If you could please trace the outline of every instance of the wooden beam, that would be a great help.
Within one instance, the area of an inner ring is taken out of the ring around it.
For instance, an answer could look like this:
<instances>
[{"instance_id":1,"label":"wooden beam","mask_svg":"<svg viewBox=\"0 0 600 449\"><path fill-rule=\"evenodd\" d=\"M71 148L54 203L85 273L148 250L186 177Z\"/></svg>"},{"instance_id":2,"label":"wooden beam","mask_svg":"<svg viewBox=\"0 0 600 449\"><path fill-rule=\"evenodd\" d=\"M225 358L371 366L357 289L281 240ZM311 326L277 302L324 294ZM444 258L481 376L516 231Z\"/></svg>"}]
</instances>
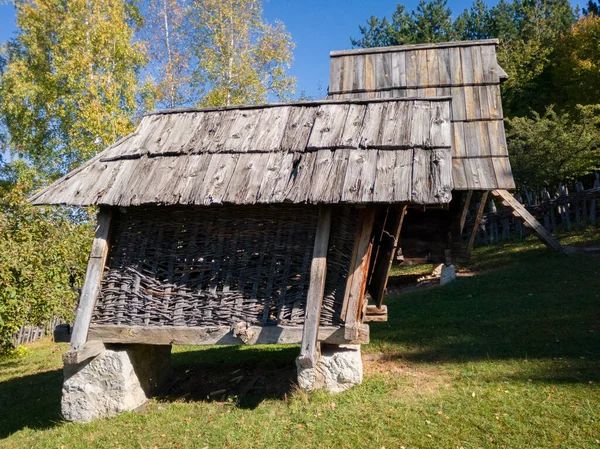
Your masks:
<instances>
[{"instance_id":1,"label":"wooden beam","mask_svg":"<svg viewBox=\"0 0 600 449\"><path fill-rule=\"evenodd\" d=\"M63 354L63 362L65 365L70 364L78 364L83 362L91 358L95 357L101 353L105 350L105 346L103 342L98 340L91 340L86 342L82 349L69 351Z\"/></svg>"},{"instance_id":2,"label":"wooden beam","mask_svg":"<svg viewBox=\"0 0 600 449\"><path fill-rule=\"evenodd\" d=\"M354 247L352 260L345 292L344 303L342 311L342 317L348 327L360 321L361 309L365 291L371 252L372 247L371 242L371 234L373 226L375 214L375 207L360 210L360 217Z\"/></svg>"},{"instance_id":3,"label":"wooden beam","mask_svg":"<svg viewBox=\"0 0 600 449\"><path fill-rule=\"evenodd\" d=\"M106 208L101 208L98 214L96 230L87 267L85 280L81 293L72 333L70 346L71 350L77 350L82 348L86 342L89 327L96 299L98 294L104 268L108 251L108 241L111 218L110 210Z\"/></svg>"},{"instance_id":4,"label":"wooden beam","mask_svg":"<svg viewBox=\"0 0 600 449\"><path fill-rule=\"evenodd\" d=\"M514 215L522 220L525 226L531 229L546 246L560 252L567 252L567 249L560 244L537 220L525 207L521 204L506 190L493 190L491 195L493 195L501 200L503 205L512 210Z\"/></svg>"},{"instance_id":5,"label":"wooden beam","mask_svg":"<svg viewBox=\"0 0 600 449\"><path fill-rule=\"evenodd\" d=\"M374 321L375 322L387 322L388 318L388 313L387 306L383 305L379 307L374 305L367 305L366 312L363 321L368 322Z\"/></svg>"},{"instance_id":6,"label":"wooden beam","mask_svg":"<svg viewBox=\"0 0 600 449\"><path fill-rule=\"evenodd\" d=\"M398 206L399 210L398 211L399 216L396 219L395 227L391 231L390 233L393 238L392 245L383 252L380 261L380 267L375 268L382 270L378 275L378 283L376 291L370 291L377 307L382 307L384 296L389 278L389 273L393 263L395 255L399 245L400 239L400 235L405 215L406 215L407 205Z\"/></svg>"},{"instance_id":7,"label":"wooden beam","mask_svg":"<svg viewBox=\"0 0 600 449\"><path fill-rule=\"evenodd\" d=\"M229 326L203 327L171 326L153 326L97 325L91 324L89 331L89 339L102 341L104 343L169 345L235 345L244 344L243 340L234 336L234 330ZM272 326L250 326L248 334L252 336L245 344L297 344L302 341L303 331L303 326ZM369 344L369 326L361 324L358 340L347 340L344 327L320 326L318 332L318 341L329 344Z\"/></svg>"},{"instance_id":8,"label":"wooden beam","mask_svg":"<svg viewBox=\"0 0 600 449\"><path fill-rule=\"evenodd\" d=\"M482 194L481 201L479 205L475 219L474 227L471 233L468 244L466 249L466 253L467 260L471 255L477 233L485 207L488 197L489 191L484 191Z\"/></svg>"},{"instance_id":9,"label":"wooden beam","mask_svg":"<svg viewBox=\"0 0 600 449\"><path fill-rule=\"evenodd\" d=\"M318 336L321 311L326 278L327 264L327 253L331 224L331 208L327 207L322 207L319 214L319 218L316 232L310 276L310 282L307 294L301 348L298 363L305 368L310 368L315 367L319 357Z\"/></svg>"},{"instance_id":10,"label":"wooden beam","mask_svg":"<svg viewBox=\"0 0 600 449\"><path fill-rule=\"evenodd\" d=\"M460 234L458 235L462 235L466 221L468 211L472 197L473 193L473 190L469 190L466 197L464 206L461 214L459 230Z\"/></svg>"}]
</instances>

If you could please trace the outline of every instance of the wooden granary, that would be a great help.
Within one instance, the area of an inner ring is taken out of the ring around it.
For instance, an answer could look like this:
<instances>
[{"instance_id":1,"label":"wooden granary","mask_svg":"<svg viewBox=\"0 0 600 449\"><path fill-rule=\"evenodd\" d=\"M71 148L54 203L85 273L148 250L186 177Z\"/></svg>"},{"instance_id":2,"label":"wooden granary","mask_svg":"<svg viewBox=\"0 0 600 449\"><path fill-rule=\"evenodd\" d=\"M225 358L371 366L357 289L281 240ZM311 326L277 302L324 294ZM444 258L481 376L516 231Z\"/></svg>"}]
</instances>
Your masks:
<instances>
[{"instance_id":1,"label":"wooden granary","mask_svg":"<svg viewBox=\"0 0 600 449\"><path fill-rule=\"evenodd\" d=\"M160 345L207 344L301 343L298 370L318 370L321 343L334 346L369 343L368 321L385 313L382 304L388 273L403 230L403 251L418 258L424 250L430 260L454 248L448 241L460 221L461 207L451 206L452 192L514 188L505 142L499 84L505 74L495 61L496 40L333 52L328 100L314 102L162 111L144 116L136 131L31 198L34 204L99 206L98 225L71 340L71 362L78 363L98 354L98 349L110 344ZM304 386L318 385L314 372Z\"/></svg>"}]
</instances>

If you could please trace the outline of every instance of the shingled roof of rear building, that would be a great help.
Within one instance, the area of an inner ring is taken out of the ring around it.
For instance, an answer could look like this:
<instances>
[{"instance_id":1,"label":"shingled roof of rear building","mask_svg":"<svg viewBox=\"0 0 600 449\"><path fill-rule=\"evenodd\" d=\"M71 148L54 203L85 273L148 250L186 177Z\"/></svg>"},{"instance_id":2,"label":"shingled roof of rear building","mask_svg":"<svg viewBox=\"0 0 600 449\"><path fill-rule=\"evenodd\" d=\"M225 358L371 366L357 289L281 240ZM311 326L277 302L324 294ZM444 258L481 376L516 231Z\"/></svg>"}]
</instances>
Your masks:
<instances>
[{"instance_id":1,"label":"shingled roof of rear building","mask_svg":"<svg viewBox=\"0 0 600 449\"><path fill-rule=\"evenodd\" d=\"M422 44L348 50L331 52L329 99L355 99L448 96L452 96L453 160L453 187L458 190L514 189L515 185L508 156L503 120L500 85L507 75L498 63L496 55L497 39L451 42L435 44Z\"/></svg>"}]
</instances>

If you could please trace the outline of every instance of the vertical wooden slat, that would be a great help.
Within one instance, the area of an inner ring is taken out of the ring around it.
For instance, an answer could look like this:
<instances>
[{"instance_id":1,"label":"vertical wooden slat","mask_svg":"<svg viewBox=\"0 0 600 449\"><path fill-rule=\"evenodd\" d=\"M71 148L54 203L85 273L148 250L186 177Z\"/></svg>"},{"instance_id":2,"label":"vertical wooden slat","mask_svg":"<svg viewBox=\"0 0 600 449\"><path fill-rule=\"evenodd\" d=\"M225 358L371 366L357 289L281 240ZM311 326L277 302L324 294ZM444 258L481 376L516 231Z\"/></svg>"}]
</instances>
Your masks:
<instances>
[{"instance_id":1,"label":"vertical wooden slat","mask_svg":"<svg viewBox=\"0 0 600 449\"><path fill-rule=\"evenodd\" d=\"M375 208L371 207L361 210L353 254L345 294L342 315L347 327L359 321L360 309L366 287L366 283L370 259L371 240L371 236L375 215Z\"/></svg>"},{"instance_id":2,"label":"vertical wooden slat","mask_svg":"<svg viewBox=\"0 0 600 449\"><path fill-rule=\"evenodd\" d=\"M327 207L323 207L320 211L317 227L310 273L310 283L307 296L301 348L298 362L302 367L309 368L316 366L318 355L317 341L322 303L326 279L327 263L327 253L331 223L331 208Z\"/></svg>"},{"instance_id":3,"label":"vertical wooden slat","mask_svg":"<svg viewBox=\"0 0 600 449\"><path fill-rule=\"evenodd\" d=\"M488 195L490 191L484 191L482 194L481 202L480 202L475 219L474 227L471 234L467 247L466 252L466 256L470 257L473 247L474 243L484 210Z\"/></svg>"},{"instance_id":4,"label":"vertical wooden slat","mask_svg":"<svg viewBox=\"0 0 600 449\"><path fill-rule=\"evenodd\" d=\"M473 190L469 190L467 194L464 206L461 214L460 223L460 235L463 232L466 221L467 215L471 200L473 192Z\"/></svg>"},{"instance_id":5,"label":"vertical wooden slat","mask_svg":"<svg viewBox=\"0 0 600 449\"><path fill-rule=\"evenodd\" d=\"M110 209L101 208L98 215L96 230L86 272L86 275L77 310L70 345L71 350L77 350L83 347L86 341L90 323L96 299L98 294L108 250L108 242L111 217Z\"/></svg>"}]
</instances>

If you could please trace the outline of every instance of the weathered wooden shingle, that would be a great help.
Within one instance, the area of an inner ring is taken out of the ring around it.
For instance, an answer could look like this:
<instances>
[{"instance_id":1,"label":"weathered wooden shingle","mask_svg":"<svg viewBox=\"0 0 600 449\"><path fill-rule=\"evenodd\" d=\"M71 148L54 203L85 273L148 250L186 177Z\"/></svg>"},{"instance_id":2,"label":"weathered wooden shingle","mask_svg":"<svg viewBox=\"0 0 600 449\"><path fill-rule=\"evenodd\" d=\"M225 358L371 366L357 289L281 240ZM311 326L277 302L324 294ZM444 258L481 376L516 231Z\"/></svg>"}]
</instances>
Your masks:
<instances>
[{"instance_id":1,"label":"weathered wooden shingle","mask_svg":"<svg viewBox=\"0 0 600 449\"><path fill-rule=\"evenodd\" d=\"M337 99L376 98L401 98L447 96L452 96L453 168L453 186L460 190L483 189L511 189L515 187L506 150L506 142L503 131L498 130L503 127L503 116L500 95L500 82L508 77L497 62L496 53L497 40L484 40L430 44L407 45L331 52L331 65L329 97ZM345 73L366 64L365 83L345 78ZM487 125L489 132L483 132L481 126L474 124ZM424 128L412 129L421 134Z\"/></svg>"},{"instance_id":2,"label":"weathered wooden shingle","mask_svg":"<svg viewBox=\"0 0 600 449\"><path fill-rule=\"evenodd\" d=\"M451 147L450 100L446 98L422 99L417 98L363 101L328 101L232 108L214 108L160 112L144 117L136 131L109 148L81 167L32 197L34 204L104 205L131 206L146 204L193 204L200 205L223 204L326 203L415 202L421 204L448 203L451 184ZM392 66L392 62L386 58L378 67Z\"/></svg>"}]
</instances>

